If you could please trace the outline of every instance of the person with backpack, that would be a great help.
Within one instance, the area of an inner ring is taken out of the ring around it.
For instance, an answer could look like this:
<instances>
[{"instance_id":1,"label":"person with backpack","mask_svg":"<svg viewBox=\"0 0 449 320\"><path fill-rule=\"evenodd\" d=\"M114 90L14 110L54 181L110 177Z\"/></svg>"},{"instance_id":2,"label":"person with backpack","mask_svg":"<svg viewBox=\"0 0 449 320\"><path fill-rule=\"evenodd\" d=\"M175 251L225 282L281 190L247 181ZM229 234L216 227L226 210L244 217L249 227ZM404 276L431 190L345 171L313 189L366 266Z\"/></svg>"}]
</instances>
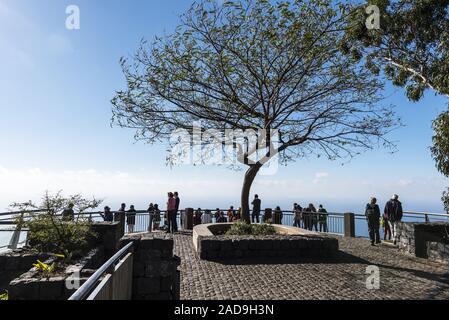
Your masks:
<instances>
[{"instance_id":1,"label":"person with backpack","mask_svg":"<svg viewBox=\"0 0 449 320\"><path fill-rule=\"evenodd\" d=\"M387 218L388 222L390 228L394 243L394 245L396 245L398 240L398 227L400 222L401 222L403 215L402 203L398 200L399 196L395 194L396 195L393 195L392 199L387 202L384 211L384 213Z\"/></svg>"},{"instance_id":2,"label":"person with backpack","mask_svg":"<svg viewBox=\"0 0 449 320\"><path fill-rule=\"evenodd\" d=\"M126 216L128 228L128 233L130 234L134 233L134 229L136 220L136 215L137 211L135 209L134 205L131 205L129 210L126 212Z\"/></svg>"},{"instance_id":3,"label":"person with backpack","mask_svg":"<svg viewBox=\"0 0 449 320\"><path fill-rule=\"evenodd\" d=\"M374 196L370 200L370 201L371 202L366 205L365 215L367 220L370 239L371 239L371 245L374 246L381 243L379 230L380 228L380 209L378 205L377 204L377 200Z\"/></svg>"}]
</instances>

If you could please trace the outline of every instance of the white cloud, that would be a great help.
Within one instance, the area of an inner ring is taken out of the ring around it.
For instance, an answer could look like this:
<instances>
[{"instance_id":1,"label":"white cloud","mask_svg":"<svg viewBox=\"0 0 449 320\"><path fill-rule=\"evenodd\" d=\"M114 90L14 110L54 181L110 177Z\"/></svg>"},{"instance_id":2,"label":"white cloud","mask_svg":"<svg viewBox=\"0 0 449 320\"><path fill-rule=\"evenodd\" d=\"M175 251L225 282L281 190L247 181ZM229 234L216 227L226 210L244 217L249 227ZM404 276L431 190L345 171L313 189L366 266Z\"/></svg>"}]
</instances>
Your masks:
<instances>
[{"instance_id":1,"label":"white cloud","mask_svg":"<svg viewBox=\"0 0 449 320\"><path fill-rule=\"evenodd\" d=\"M317 172L315 175L315 179L313 181L314 184L317 184L322 182L326 180L325 179L329 177L329 173L325 172Z\"/></svg>"},{"instance_id":2,"label":"white cloud","mask_svg":"<svg viewBox=\"0 0 449 320\"><path fill-rule=\"evenodd\" d=\"M410 186L414 183L413 180L405 179L400 179L398 182L398 186L402 187L406 187Z\"/></svg>"},{"instance_id":3,"label":"white cloud","mask_svg":"<svg viewBox=\"0 0 449 320\"><path fill-rule=\"evenodd\" d=\"M5 210L9 204L15 201L39 200L45 189L54 192L63 189L65 194L81 193L86 196L103 197L108 205L115 206L124 201L135 204L139 207L146 206L150 201L164 205L167 190L178 191L182 194L183 206L201 206L238 205L243 177L239 175L227 175L213 176L192 174L180 177L179 171L154 172L146 170L139 170L132 172L99 170L94 168L79 170L46 170L39 168L28 168L10 169L0 165L0 212ZM350 205L360 203L361 207L372 196L376 196L381 203L395 193L399 194L409 211L414 209L412 202L420 202L439 205L442 190L447 183L446 179L435 179L435 177L414 177L401 181L387 178L369 181L353 177L332 179L333 174L318 172L315 176L321 183L313 183L304 179L296 178L277 179L273 177L257 177L250 194L258 193L267 206L279 205L284 206L294 202L305 203L320 201L330 207L339 205L342 210L348 210Z\"/></svg>"}]
</instances>

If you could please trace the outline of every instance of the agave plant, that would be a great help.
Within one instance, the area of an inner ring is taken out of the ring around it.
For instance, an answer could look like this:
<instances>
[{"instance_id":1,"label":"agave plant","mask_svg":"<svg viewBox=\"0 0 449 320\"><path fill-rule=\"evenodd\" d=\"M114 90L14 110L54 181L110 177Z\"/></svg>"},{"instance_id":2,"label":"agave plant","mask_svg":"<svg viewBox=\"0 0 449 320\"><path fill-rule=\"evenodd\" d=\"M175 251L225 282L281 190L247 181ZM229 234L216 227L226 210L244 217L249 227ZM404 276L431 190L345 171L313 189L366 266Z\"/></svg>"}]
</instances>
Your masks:
<instances>
[{"instance_id":1,"label":"agave plant","mask_svg":"<svg viewBox=\"0 0 449 320\"><path fill-rule=\"evenodd\" d=\"M8 291L5 291L5 293L0 294L0 301L4 301L9 300L9 298Z\"/></svg>"}]
</instances>

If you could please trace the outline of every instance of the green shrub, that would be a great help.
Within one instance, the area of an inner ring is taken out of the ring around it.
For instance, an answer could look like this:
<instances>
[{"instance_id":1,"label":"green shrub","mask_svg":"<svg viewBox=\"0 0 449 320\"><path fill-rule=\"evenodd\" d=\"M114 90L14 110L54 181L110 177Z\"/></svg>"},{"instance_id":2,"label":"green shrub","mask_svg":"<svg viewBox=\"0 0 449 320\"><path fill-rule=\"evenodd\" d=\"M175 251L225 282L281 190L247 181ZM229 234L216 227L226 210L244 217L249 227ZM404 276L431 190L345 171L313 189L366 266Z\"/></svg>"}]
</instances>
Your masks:
<instances>
[{"instance_id":1,"label":"green shrub","mask_svg":"<svg viewBox=\"0 0 449 320\"><path fill-rule=\"evenodd\" d=\"M46 253L56 253L63 254L67 257L80 257L83 253L89 249L89 241L96 236L91 229L91 222L86 219L79 219L76 221L64 221L51 215L45 213L38 215L23 224L29 229L29 233L28 240L31 247L39 252Z\"/></svg>"},{"instance_id":2,"label":"green shrub","mask_svg":"<svg viewBox=\"0 0 449 320\"><path fill-rule=\"evenodd\" d=\"M234 224L231 227L226 233L226 235L271 235L276 234L276 232L273 226L268 224L248 224L244 222L239 221Z\"/></svg>"},{"instance_id":3,"label":"green shrub","mask_svg":"<svg viewBox=\"0 0 449 320\"><path fill-rule=\"evenodd\" d=\"M90 243L96 236L91 227L92 225L91 221L80 214L89 209L94 209L101 204L102 200L86 200L81 195L77 195L66 197L62 196L61 191L53 195L46 191L41 205L36 205L30 201L23 203L16 203L10 206L17 211L24 213L16 218L16 224L29 229L28 238L28 243L32 249L42 253L52 253L64 255L66 261L80 257L89 249ZM76 211L74 219L72 220L63 219L59 214L67 207L69 203L73 204ZM42 210L42 212L32 214L32 210Z\"/></svg>"},{"instance_id":4,"label":"green shrub","mask_svg":"<svg viewBox=\"0 0 449 320\"><path fill-rule=\"evenodd\" d=\"M268 224L254 224L256 225L252 225L252 234L255 235L269 235L276 234L275 228L272 225Z\"/></svg>"}]
</instances>

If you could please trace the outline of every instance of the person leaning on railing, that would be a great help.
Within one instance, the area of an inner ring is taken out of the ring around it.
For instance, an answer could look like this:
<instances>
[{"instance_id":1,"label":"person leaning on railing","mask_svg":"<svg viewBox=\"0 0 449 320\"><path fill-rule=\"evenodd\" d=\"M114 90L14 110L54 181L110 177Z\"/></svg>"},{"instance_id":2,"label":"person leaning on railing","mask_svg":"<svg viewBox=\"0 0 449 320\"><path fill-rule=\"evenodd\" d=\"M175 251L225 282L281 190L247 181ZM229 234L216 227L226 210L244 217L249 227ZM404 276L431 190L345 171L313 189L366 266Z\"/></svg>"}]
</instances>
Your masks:
<instances>
[{"instance_id":1,"label":"person leaning on railing","mask_svg":"<svg viewBox=\"0 0 449 320\"><path fill-rule=\"evenodd\" d=\"M107 207L104 207L104 213L100 213L101 216L105 222L113 222L114 219L113 214L111 211L111 208L109 206L105 206Z\"/></svg>"},{"instance_id":2,"label":"person leaning on railing","mask_svg":"<svg viewBox=\"0 0 449 320\"><path fill-rule=\"evenodd\" d=\"M310 203L308 207L303 212L303 217L306 230L307 229L311 231L315 228L315 231L318 231L318 218L316 213L316 209L312 203Z\"/></svg>"},{"instance_id":3,"label":"person leaning on railing","mask_svg":"<svg viewBox=\"0 0 449 320\"><path fill-rule=\"evenodd\" d=\"M74 209L73 211L74 205L73 203L69 203L67 208L63 210L62 215L62 219L65 221L73 221L75 216Z\"/></svg>"},{"instance_id":4,"label":"person leaning on railing","mask_svg":"<svg viewBox=\"0 0 449 320\"><path fill-rule=\"evenodd\" d=\"M203 209L199 208L194 212L193 219L193 224L194 226L199 225L201 224L202 220L202 210Z\"/></svg>"},{"instance_id":5,"label":"person leaning on railing","mask_svg":"<svg viewBox=\"0 0 449 320\"><path fill-rule=\"evenodd\" d=\"M283 213L280 207L278 205L275 210L273 220L274 224L282 224L283 214Z\"/></svg>"},{"instance_id":6,"label":"person leaning on railing","mask_svg":"<svg viewBox=\"0 0 449 320\"><path fill-rule=\"evenodd\" d=\"M225 223L227 222L227 218L225 217L224 212L217 208L216 217L216 222L219 223Z\"/></svg>"}]
</instances>

